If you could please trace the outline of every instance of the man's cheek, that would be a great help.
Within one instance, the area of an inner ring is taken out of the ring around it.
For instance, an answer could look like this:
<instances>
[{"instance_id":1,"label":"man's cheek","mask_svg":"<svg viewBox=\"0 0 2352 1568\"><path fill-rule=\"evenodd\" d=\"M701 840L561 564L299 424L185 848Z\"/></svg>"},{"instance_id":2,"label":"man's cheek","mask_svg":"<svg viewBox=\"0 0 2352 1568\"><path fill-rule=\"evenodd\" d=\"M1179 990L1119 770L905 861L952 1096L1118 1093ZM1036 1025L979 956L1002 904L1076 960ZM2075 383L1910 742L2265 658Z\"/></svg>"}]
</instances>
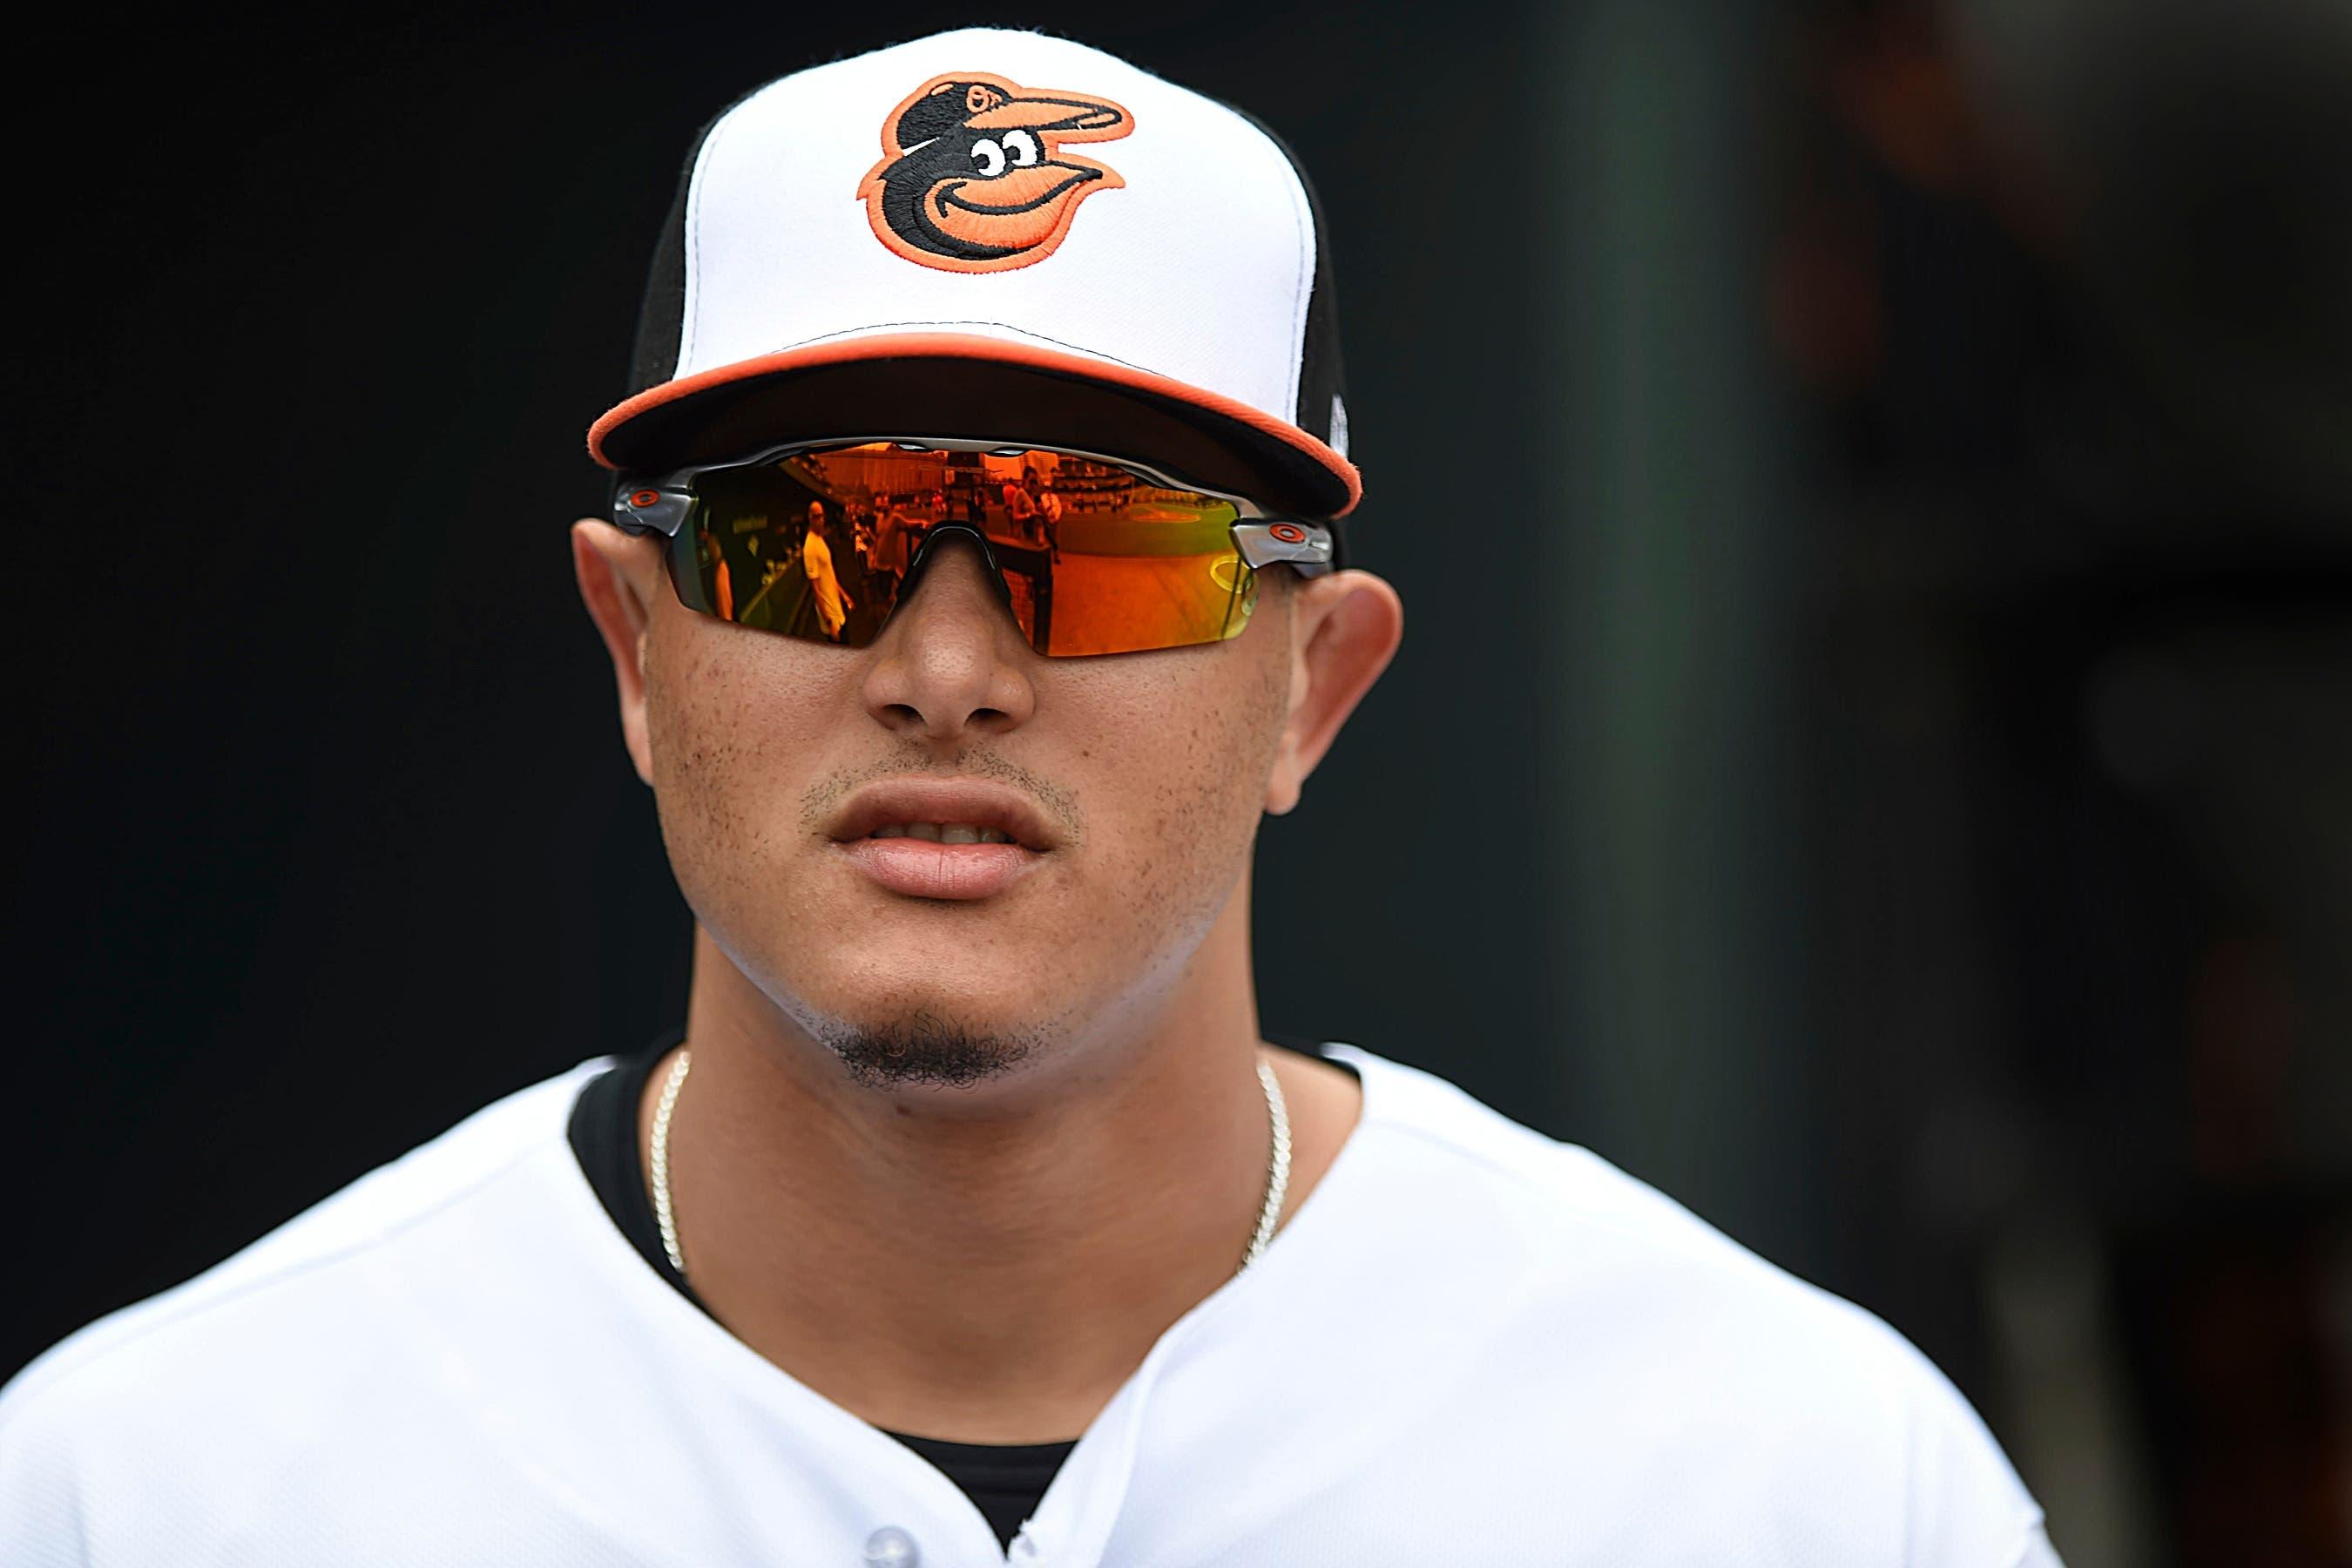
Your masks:
<instances>
[{"instance_id":1,"label":"man's cheek","mask_svg":"<svg viewBox=\"0 0 2352 1568\"><path fill-rule=\"evenodd\" d=\"M1166 749L1134 757L1143 766L1105 785L1100 795L1124 803L1121 828L1103 848L1101 871L1115 898L1115 916L1124 926L1156 925L1170 934L1213 916L1238 876L1255 828L1267 748L1255 732L1257 714L1234 713L1228 721L1194 728Z\"/></svg>"}]
</instances>

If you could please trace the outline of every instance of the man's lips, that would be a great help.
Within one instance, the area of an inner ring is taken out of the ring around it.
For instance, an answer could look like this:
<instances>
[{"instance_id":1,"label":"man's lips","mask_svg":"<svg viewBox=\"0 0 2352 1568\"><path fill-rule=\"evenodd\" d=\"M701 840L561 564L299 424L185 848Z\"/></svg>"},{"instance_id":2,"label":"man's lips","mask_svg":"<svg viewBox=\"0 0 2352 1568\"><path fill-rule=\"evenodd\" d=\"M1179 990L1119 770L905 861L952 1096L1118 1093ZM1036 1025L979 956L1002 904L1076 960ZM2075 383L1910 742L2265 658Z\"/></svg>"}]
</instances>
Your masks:
<instances>
[{"instance_id":1,"label":"man's lips","mask_svg":"<svg viewBox=\"0 0 2352 1568\"><path fill-rule=\"evenodd\" d=\"M982 900L1001 892L1042 862L1043 855L1011 844L945 845L911 837L867 838L848 841L841 848L852 864L886 890L915 898L954 900Z\"/></svg>"},{"instance_id":2,"label":"man's lips","mask_svg":"<svg viewBox=\"0 0 2352 1568\"><path fill-rule=\"evenodd\" d=\"M1044 814L1021 792L982 781L907 778L878 783L856 793L827 831L856 868L887 889L910 897L966 900L990 897L1035 868L1060 841Z\"/></svg>"},{"instance_id":3,"label":"man's lips","mask_svg":"<svg viewBox=\"0 0 2352 1568\"><path fill-rule=\"evenodd\" d=\"M825 831L839 843L866 838L881 828L918 824L957 825L999 831L1025 851L1049 851L1058 846L1058 836L1044 812L1023 792L989 781L974 779L934 779L909 776L878 781L856 791L844 805Z\"/></svg>"}]
</instances>

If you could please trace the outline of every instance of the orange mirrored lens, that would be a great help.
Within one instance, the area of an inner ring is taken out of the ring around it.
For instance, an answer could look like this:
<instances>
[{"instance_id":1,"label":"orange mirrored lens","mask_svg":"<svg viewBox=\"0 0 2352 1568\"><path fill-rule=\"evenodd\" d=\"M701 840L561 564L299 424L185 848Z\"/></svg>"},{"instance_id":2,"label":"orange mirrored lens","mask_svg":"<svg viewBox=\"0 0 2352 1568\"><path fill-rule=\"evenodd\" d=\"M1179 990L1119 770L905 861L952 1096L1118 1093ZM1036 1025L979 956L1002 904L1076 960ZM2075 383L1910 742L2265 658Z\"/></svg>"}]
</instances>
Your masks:
<instances>
[{"instance_id":1,"label":"orange mirrored lens","mask_svg":"<svg viewBox=\"0 0 2352 1568\"><path fill-rule=\"evenodd\" d=\"M708 472L696 479L697 510L673 542L672 575L688 606L738 624L855 647L870 643L896 606L930 532L944 523L972 529L987 538L1011 609L1033 648L1059 657L1195 646L1238 635L1254 609L1256 576L1236 553L1230 530L1238 514L1231 501L1157 485L1112 465L1036 451L1012 455L919 451L877 444L801 453L767 465Z\"/></svg>"}]
</instances>

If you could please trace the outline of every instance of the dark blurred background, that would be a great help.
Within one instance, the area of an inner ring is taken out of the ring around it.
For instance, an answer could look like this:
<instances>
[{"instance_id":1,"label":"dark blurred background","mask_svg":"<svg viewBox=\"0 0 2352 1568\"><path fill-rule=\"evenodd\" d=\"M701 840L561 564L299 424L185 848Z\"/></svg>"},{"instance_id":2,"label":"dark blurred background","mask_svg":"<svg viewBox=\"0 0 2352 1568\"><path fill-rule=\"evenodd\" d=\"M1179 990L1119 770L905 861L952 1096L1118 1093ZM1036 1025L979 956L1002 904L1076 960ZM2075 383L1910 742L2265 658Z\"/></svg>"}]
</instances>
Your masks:
<instances>
[{"instance_id":1,"label":"dark blurred background","mask_svg":"<svg viewBox=\"0 0 2352 1568\"><path fill-rule=\"evenodd\" d=\"M1265 832L1258 894L1265 1021L1430 1066L1543 1130L1591 1145L1773 1258L1885 1315L1949 1370L2010 1447L2073 1567L2352 1563L2352 8L2321 0L1742 4L1716 0L1339 8L1176 1L1150 7L1015 6L983 18L1062 29L1259 113L1299 151L1329 208L1367 496L1352 540L1408 599L1408 645L1294 817ZM620 391L642 269L694 129L746 87L814 60L981 18L969 8L574 4L554 23L449 4L320 7L298 21L198 7L138 25L100 10L15 81L16 286L6 392L22 796L6 849L16 1255L0 1374L86 1319L180 1279L504 1090L646 1038L681 1014L688 922L616 733L605 660L572 596L562 526L604 499L582 433Z\"/></svg>"}]
</instances>

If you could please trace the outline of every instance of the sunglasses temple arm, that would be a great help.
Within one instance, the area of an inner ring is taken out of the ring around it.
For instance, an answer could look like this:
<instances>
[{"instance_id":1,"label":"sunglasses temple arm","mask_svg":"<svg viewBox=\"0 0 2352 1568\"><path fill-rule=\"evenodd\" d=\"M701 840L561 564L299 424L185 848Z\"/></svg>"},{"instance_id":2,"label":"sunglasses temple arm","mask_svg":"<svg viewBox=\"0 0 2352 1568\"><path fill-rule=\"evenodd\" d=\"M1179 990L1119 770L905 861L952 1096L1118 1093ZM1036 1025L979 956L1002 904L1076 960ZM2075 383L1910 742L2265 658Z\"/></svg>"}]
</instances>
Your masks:
<instances>
[{"instance_id":1,"label":"sunglasses temple arm","mask_svg":"<svg viewBox=\"0 0 2352 1568\"><path fill-rule=\"evenodd\" d=\"M632 533L655 531L675 539L694 510L695 495L680 485L637 483L615 485L611 508L614 524Z\"/></svg>"},{"instance_id":2,"label":"sunglasses temple arm","mask_svg":"<svg viewBox=\"0 0 2352 1568\"><path fill-rule=\"evenodd\" d=\"M1255 570L1278 563L1289 563L1301 576L1315 577L1333 571L1337 551L1332 531L1321 525L1287 519L1237 522L1231 528L1237 550L1246 563Z\"/></svg>"}]
</instances>

